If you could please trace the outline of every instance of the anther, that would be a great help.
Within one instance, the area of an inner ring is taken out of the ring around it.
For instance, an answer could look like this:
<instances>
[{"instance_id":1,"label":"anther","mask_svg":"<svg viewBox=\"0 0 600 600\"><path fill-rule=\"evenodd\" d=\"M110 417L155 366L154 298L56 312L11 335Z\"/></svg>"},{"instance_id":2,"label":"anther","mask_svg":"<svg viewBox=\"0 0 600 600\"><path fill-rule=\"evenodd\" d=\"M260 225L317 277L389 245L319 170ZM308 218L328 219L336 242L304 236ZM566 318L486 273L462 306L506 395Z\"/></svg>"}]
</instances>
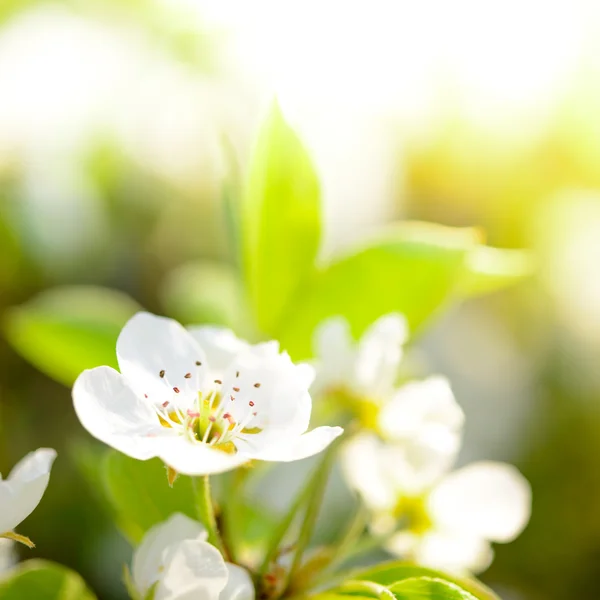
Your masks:
<instances>
[{"instance_id":1,"label":"anther","mask_svg":"<svg viewBox=\"0 0 600 600\"><path fill-rule=\"evenodd\" d=\"M240 390L240 388L238 387L233 387L233 389L235 392L239 392Z\"/></svg>"},{"instance_id":2,"label":"anther","mask_svg":"<svg viewBox=\"0 0 600 600\"><path fill-rule=\"evenodd\" d=\"M180 393L180 391L178 387L173 387L173 391L176 393Z\"/></svg>"},{"instance_id":3,"label":"anther","mask_svg":"<svg viewBox=\"0 0 600 600\"><path fill-rule=\"evenodd\" d=\"M169 401L165 401L162 405L163 408L165 408L169 405Z\"/></svg>"},{"instance_id":4,"label":"anther","mask_svg":"<svg viewBox=\"0 0 600 600\"><path fill-rule=\"evenodd\" d=\"M191 373L186 373L184 376L184 378L188 379L191 378L192 374L191 376Z\"/></svg>"},{"instance_id":5,"label":"anther","mask_svg":"<svg viewBox=\"0 0 600 600\"><path fill-rule=\"evenodd\" d=\"M249 406L253 407L255 404L253 401L249 401Z\"/></svg>"},{"instance_id":6,"label":"anther","mask_svg":"<svg viewBox=\"0 0 600 600\"><path fill-rule=\"evenodd\" d=\"M232 395L230 395L230 399L231 401L235 401L235 397Z\"/></svg>"},{"instance_id":7,"label":"anther","mask_svg":"<svg viewBox=\"0 0 600 600\"><path fill-rule=\"evenodd\" d=\"M192 418L198 418L200 417L200 413L199 412L188 409L187 411L187 415Z\"/></svg>"},{"instance_id":8,"label":"anther","mask_svg":"<svg viewBox=\"0 0 600 600\"><path fill-rule=\"evenodd\" d=\"M216 418L212 415L211 414L208 418L210 422L214 423L216 420Z\"/></svg>"},{"instance_id":9,"label":"anther","mask_svg":"<svg viewBox=\"0 0 600 600\"><path fill-rule=\"evenodd\" d=\"M203 364L199 361L197 361L195 362L196 366L200 366Z\"/></svg>"},{"instance_id":10,"label":"anther","mask_svg":"<svg viewBox=\"0 0 600 600\"><path fill-rule=\"evenodd\" d=\"M255 418L257 416L257 412L253 412L252 414Z\"/></svg>"},{"instance_id":11,"label":"anther","mask_svg":"<svg viewBox=\"0 0 600 600\"><path fill-rule=\"evenodd\" d=\"M262 385L261 384L257 382L257 383L254 384L255 389L256 388L258 388Z\"/></svg>"},{"instance_id":12,"label":"anther","mask_svg":"<svg viewBox=\"0 0 600 600\"><path fill-rule=\"evenodd\" d=\"M146 394L143 395L145 396L143 397L148 398L148 395Z\"/></svg>"},{"instance_id":13,"label":"anther","mask_svg":"<svg viewBox=\"0 0 600 600\"><path fill-rule=\"evenodd\" d=\"M165 374L165 370L161 370L159 373L159 376L162 378L164 378Z\"/></svg>"},{"instance_id":14,"label":"anther","mask_svg":"<svg viewBox=\"0 0 600 600\"><path fill-rule=\"evenodd\" d=\"M215 378L214 383L221 385L222 383L222 381L218 379L216 379Z\"/></svg>"},{"instance_id":15,"label":"anther","mask_svg":"<svg viewBox=\"0 0 600 600\"><path fill-rule=\"evenodd\" d=\"M236 378L238 378L240 374L240 372L238 371L236 371Z\"/></svg>"}]
</instances>

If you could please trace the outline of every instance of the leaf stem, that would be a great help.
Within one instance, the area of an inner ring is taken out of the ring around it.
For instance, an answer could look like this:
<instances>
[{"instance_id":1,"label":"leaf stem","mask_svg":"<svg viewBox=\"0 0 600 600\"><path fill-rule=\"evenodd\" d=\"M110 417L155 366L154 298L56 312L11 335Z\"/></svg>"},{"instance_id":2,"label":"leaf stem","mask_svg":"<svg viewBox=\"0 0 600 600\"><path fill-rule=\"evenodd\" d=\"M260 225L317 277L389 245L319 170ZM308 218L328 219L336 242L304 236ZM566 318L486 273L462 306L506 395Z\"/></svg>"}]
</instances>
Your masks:
<instances>
[{"instance_id":1,"label":"leaf stem","mask_svg":"<svg viewBox=\"0 0 600 600\"><path fill-rule=\"evenodd\" d=\"M224 545L222 538L218 529L211 492L210 479L209 475L205 475L195 479L196 485L196 492L198 504L198 512L201 520L208 532L208 541L218 549L226 560L228 559L228 553Z\"/></svg>"}]
</instances>

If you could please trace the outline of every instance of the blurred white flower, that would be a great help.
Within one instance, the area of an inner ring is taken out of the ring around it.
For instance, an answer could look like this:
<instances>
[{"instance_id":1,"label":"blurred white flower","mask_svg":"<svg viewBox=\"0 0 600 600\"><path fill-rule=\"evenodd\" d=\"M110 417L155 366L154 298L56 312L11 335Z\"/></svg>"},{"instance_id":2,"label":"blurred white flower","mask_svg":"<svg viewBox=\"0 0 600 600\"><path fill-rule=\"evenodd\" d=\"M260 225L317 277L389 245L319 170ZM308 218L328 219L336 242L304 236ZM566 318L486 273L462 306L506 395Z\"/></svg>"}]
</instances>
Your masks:
<instances>
[{"instance_id":1,"label":"blurred white flower","mask_svg":"<svg viewBox=\"0 0 600 600\"><path fill-rule=\"evenodd\" d=\"M314 341L315 353L317 360L317 374L312 389L314 393L325 393L333 391L340 391L353 397L365 398L375 403L384 399L392 392L403 352L402 347L408 336L408 330L405 318L397 314L391 314L379 318L367 329L359 341L355 342L351 333L349 323L342 317L334 317L325 321L316 329Z\"/></svg>"},{"instance_id":2,"label":"blurred white flower","mask_svg":"<svg viewBox=\"0 0 600 600\"><path fill-rule=\"evenodd\" d=\"M132 566L132 581L135 588L144 599L151 590L154 600L189 600L193 598L201 598L205 600L254 600L255 593L251 578L246 570L234 564L226 563L218 550L206 541L208 536L206 531L201 524L177 512L166 521L155 526L148 531L134 554Z\"/></svg>"},{"instance_id":3,"label":"blurred white flower","mask_svg":"<svg viewBox=\"0 0 600 600\"><path fill-rule=\"evenodd\" d=\"M177 321L139 312L124 327L117 342L117 355L121 373L109 367L100 367L82 372L72 389L75 410L84 427L95 437L128 455L141 460L158 457L177 472L192 475L210 474L230 470L252 459L288 462L308 457L321 451L343 432L340 427L320 427L308 432L312 403L308 390L314 375L309 365L294 365L286 353L280 353L276 341L251 346L239 340L227 329L198 327L187 332Z\"/></svg>"},{"instance_id":4,"label":"blurred white flower","mask_svg":"<svg viewBox=\"0 0 600 600\"><path fill-rule=\"evenodd\" d=\"M349 485L357 491L373 514L372 527L375 533L392 533L385 546L390 552L427 566L453 571L481 571L489 565L493 556L490 542L509 542L519 535L529 520L531 509L531 493L529 484L516 468L506 464L491 462L478 462L446 475L457 450L416 443L385 444L374 436L364 434L349 442L343 456L343 466Z\"/></svg>"},{"instance_id":5,"label":"blurred white flower","mask_svg":"<svg viewBox=\"0 0 600 600\"><path fill-rule=\"evenodd\" d=\"M14 533L14 529L27 517L32 513L39 503L48 485L52 465L56 457L55 449L41 448L25 456L12 470L6 480L0 479L0 537L6 537L30 545L31 543L27 538Z\"/></svg>"}]
</instances>

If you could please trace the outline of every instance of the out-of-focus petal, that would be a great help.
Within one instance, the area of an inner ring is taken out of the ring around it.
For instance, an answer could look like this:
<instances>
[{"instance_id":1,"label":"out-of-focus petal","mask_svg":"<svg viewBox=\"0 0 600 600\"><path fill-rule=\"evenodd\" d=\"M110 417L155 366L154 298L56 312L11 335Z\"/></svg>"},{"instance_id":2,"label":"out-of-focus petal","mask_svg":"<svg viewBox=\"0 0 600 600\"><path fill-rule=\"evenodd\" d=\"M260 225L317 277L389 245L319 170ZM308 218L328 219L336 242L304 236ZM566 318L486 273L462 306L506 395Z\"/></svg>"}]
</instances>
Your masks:
<instances>
[{"instance_id":1,"label":"out-of-focus petal","mask_svg":"<svg viewBox=\"0 0 600 600\"><path fill-rule=\"evenodd\" d=\"M251 578L247 570L237 565L230 563L225 563L229 574L227 584L220 594L219 600L254 600L255 596L255 589Z\"/></svg>"},{"instance_id":2,"label":"out-of-focus petal","mask_svg":"<svg viewBox=\"0 0 600 600\"><path fill-rule=\"evenodd\" d=\"M531 510L531 490L528 482L515 467L503 463L487 462L478 462L470 465L448 475L432 492L429 499L429 510L438 527L445 530L460 532L466 536L479 537L492 541L509 542L519 535L529 521Z\"/></svg>"}]
</instances>

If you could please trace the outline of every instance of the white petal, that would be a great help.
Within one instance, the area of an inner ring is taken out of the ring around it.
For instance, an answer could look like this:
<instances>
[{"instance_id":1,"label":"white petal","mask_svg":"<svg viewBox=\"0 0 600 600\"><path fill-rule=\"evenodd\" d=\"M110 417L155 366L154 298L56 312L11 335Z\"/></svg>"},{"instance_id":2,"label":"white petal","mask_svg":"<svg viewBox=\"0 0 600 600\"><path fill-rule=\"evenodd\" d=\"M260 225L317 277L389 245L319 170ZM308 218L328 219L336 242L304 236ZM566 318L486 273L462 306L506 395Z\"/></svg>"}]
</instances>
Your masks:
<instances>
[{"instance_id":1,"label":"white petal","mask_svg":"<svg viewBox=\"0 0 600 600\"><path fill-rule=\"evenodd\" d=\"M391 314L382 317L375 321L366 331L359 342L354 375L358 387L363 394L367 394L373 397L382 397L387 395L393 386L403 354L402 347L407 338L408 328L405 318L398 314Z\"/></svg>"},{"instance_id":2,"label":"white petal","mask_svg":"<svg viewBox=\"0 0 600 600\"><path fill-rule=\"evenodd\" d=\"M254 449L249 444L241 442L238 446L241 452L254 459L279 462L289 462L303 459L321 452L339 436L343 433L343 429L339 427L319 427L300 436L286 435L280 435L272 439L260 449ZM251 440L252 436L247 436L245 440Z\"/></svg>"},{"instance_id":3,"label":"white petal","mask_svg":"<svg viewBox=\"0 0 600 600\"><path fill-rule=\"evenodd\" d=\"M174 437L160 440L159 457L167 464L179 473L187 475L209 475L228 471L236 468L248 461L250 457L237 453L228 453L215 449L207 444L195 443L189 441L182 437Z\"/></svg>"},{"instance_id":4,"label":"white petal","mask_svg":"<svg viewBox=\"0 0 600 600\"><path fill-rule=\"evenodd\" d=\"M382 459L382 449L381 444L375 436L370 434L362 434L348 441L344 446L341 454L343 471L348 485L360 494L368 508L375 511L387 511L393 509L397 501L397 492L389 475L385 471L385 465Z\"/></svg>"},{"instance_id":5,"label":"white petal","mask_svg":"<svg viewBox=\"0 0 600 600\"><path fill-rule=\"evenodd\" d=\"M156 589L155 600L218 600L220 593L226 586L229 574L223 558L217 549L208 543L200 540L187 540L171 547L164 571Z\"/></svg>"},{"instance_id":6,"label":"white petal","mask_svg":"<svg viewBox=\"0 0 600 600\"><path fill-rule=\"evenodd\" d=\"M492 560L493 553L489 543L481 538L465 536L458 534L449 534L435 530L419 536L402 532L391 538L386 545L387 549L394 554L405 559L409 559L423 566L461 574L467 572L479 572L488 567Z\"/></svg>"},{"instance_id":7,"label":"white petal","mask_svg":"<svg viewBox=\"0 0 600 600\"><path fill-rule=\"evenodd\" d=\"M42 448L28 454L15 466L6 480L0 482L0 533L11 531L21 523L38 505L48 485L52 465L56 457L56 451L52 449Z\"/></svg>"},{"instance_id":8,"label":"white petal","mask_svg":"<svg viewBox=\"0 0 600 600\"><path fill-rule=\"evenodd\" d=\"M237 355L248 350L251 346L247 342L238 338L232 330L223 327L215 326L189 326L187 329L205 353L210 372L212 378L222 378L224 372Z\"/></svg>"},{"instance_id":9,"label":"white petal","mask_svg":"<svg viewBox=\"0 0 600 600\"><path fill-rule=\"evenodd\" d=\"M157 416L151 406L131 390L122 375L110 367L100 367L84 371L75 382L72 393L75 411L80 421L89 433L101 441L134 458L143 460L156 456L156 436L169 435L169 431L161 426Z\"/></svg>"},{"instance_id":10,"label":"white petal","mask_svg":"<svg viewBox=\"0 0 600 600\"><path fill-rule=\"evenodd\" d=\"M207 533L204 527L198 522L180 513L175 513L166 521L153 526L145 535L141 543L134 553L132 565L132 576L136 589L144 596L148 591L160 578L165 566L166 552L168 547L174 544L176 545L186 540L196 539L206 541Z\"/></svg>"},{"instance_id":11,"label":"white petal","mask_svg":"<svg viewBox=\"0 0 600 600\"><path fill-rule=\"evenodd\" d=\"M255 591L253 583L249 573L243 568L237 565L230 563L225 563L229 574L227 585L221 592L219 600L254 600L255 596Z\"/></svg>"},{"instance_id":12,"label":"white petal","mask_svg":"<svg viewBox=\"0 0 600 600\"><path fill-rule=\"evenodd\" d=\"M222 395L227 410L237 422L244 422L247 428L259 428L264 430L271 428L302 433L308 428L312 403L308 391L313 371L307 364L295 365L286 353L278 353L275 346L268 344L261 344L252 347L249 351L237 356L233 363L228 368L223 380Z\"/></svg>"},{"instance_id":13,"label":"white petal","mask_svg":"<svg viewBox=\"0 0 600 600\"><path fill-rule=\"evenodd\" d=\"M148 396L151 401L157 404L165 402L176 402L181 406L186 406L196 400L198 391L203 389L208 375L208 370L204 353L190 333L176 321L142 312L135 315L126 324L120 334L117 343L117 355L121 372L129 384L139 396Z\"/></svg>"},{"instance_id":14,"label":"white petal","mask_svg":"<svg viewBox=\"0 0 600 600\"><path fill-rule=\"evenodd\" d=\"M407 438L421 432L430 425L437 427L442 426L453 432L461 431L464 421L464 414L454 397L448 381L444 377L435 376L424 380L411 382L398 389L386 404L382 408L379 417L379 425L382 432L385 436L394 439Z\"/></svg>"},{"instance_id":15,"label":"white petal","mask_svg":"<svg viewBox=\"0 0 600 600\"><path fill-rule=\"evenodd\" d=\"M470 465L450 474L435 488L430 496L429 505L432 516L440 529L459 532L467 536L480 537L491 541L508 542L518 536L529 520L531 509L531 492L529 484L516 468L507 464L490 462L481 462Z\"/></svg>"},{"instance_id":16,"label":"white petal","mask_svg":"<svg viewBox=\"0 0 600 600\"><path fill-rule=\"evenodd\" d=\"M317 375L311 391L315 394L321 394L330 387L338 387L346 385L352 377L356 351L348 322L342 317L333 317L322 322L314 332L314 352L318 360L318 366Z\"/></svg>"}]
</instances>

